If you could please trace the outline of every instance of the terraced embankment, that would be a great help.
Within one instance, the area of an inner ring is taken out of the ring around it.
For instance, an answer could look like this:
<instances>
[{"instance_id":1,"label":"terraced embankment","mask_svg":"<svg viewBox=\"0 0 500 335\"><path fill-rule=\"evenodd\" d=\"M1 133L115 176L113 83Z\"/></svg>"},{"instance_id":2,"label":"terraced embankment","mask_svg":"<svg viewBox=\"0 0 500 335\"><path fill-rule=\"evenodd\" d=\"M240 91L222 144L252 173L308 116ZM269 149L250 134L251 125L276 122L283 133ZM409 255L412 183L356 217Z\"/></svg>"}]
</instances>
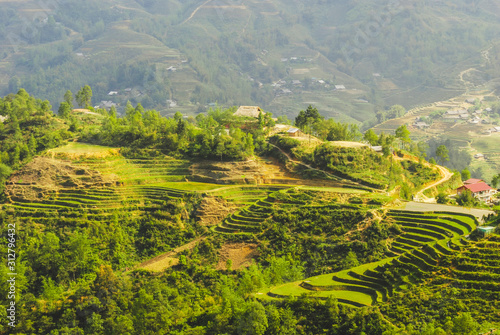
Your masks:
<instances>
[{"instance_id":1,"label":"terraced embankment","mask_svg":"<svg viewBox=\"0 0 500 335\"><path fill-rule=\"evenodd\" d=\"M15 174L7 184L6 193L11 202L7 206L16 210L18 214L24 217L35 217L39 220L63 216L77 216L85 214L90 220L109 215L115 210L135 212L153 212L161 208L165 201L171 198L178 198L191 188L211 188L212 185L181 184L173 182L184 180L189 163L185 161L165 158L161 159L127 159L119 155L104 157L79 157L60 155L50 159L39 157L22 170ZM41 174L40 163L44 163L46 168Z\"/></svg>"},{"instance_id":2,"label":"terraced embankment","mask_svg":"<svg viewBox=\"0 0 500 335\"><path fill-rule=\"evenodd\" d=\"M251 199L253 202L243 208L238 212L234 213L224 220L221 224L214 228L214 231L221 233L242 234L247 234L260 233L262 230L261 224L271 215L273 204L279 202L280 206L294 206L303 204L303 202L294 199L294 195L289 193L290 199L286 201L279 199L278 200L280 192L285 194L289 188L282 186L277 186L264 189L268 192L265 198L247 198L244 193L240 196L243 196L245 200ZM256 192L250 193L254 196L262 195L263 190L261 187L260 192Z\"/></svg>"},{"instance_id":3,"label":"terraced embankment","mask_svg":"<svg viewBox=\"0 0 500 335\"><path fill-rule=\"evenodd\" d=\"M436 213L428 214L393 210L387 214L386 219L395 221L401 230L401 234L389 245L388 258L331 274L317 276L301 281L286 284L261 292L256 296L264 298L284 298L290 296L299 296L303 294L314 298L323 299L332 296L337 298L339 302L357 307L377 304L386 301L396 290L402 290L430 274L439 270L442 258L449 255L455 255L471 243L464 237L474 230L477 224L475 217L466 214L446 213Z\"/></svg>"}]
</instances>

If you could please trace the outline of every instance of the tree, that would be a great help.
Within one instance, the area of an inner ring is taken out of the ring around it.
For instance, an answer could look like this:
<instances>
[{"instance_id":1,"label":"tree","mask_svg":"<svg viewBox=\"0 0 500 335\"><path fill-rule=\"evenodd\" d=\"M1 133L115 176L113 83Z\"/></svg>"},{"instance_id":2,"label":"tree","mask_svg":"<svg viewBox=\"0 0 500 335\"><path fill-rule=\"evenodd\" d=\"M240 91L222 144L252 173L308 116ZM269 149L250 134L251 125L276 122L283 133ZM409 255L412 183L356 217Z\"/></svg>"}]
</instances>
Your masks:
<instances>
[{"instance_id":1,"label":"tree","mask_svg":"<svg viewBox=\"0 0 500 335\"><path fill-rule=\"evenodd\" d=\"M471 178L471 174L469 170L467 169L465 169L461 171L461 177L463 181L465 181Z\"/></svg>"},{"instance_id":2,"label":"tree","mask_svg":"<svg viewBox=\"0 0 500 335\"><path fill-rule=\"evenodd\" d=\"M291 125L291 121L288 119L287 115L281 115L283 116L278 116L277 121L280 124Z\"/></svg>"},{"instance_id":3,"label":"tree","mask_svg":"<svg viewBox=\"0 0 500 335\"><path fill-rule=\"evenodd\" d=\"M363 137L363 139L373 146L377 144L378 141L378 137L376 133L371 129L370 129L366 131Z\"/></svg>"},{"instance_id":4,"label":"tree","mask_svg":"<svg viewBox=\"0 0 500 335\"><path fill-rule=\"evenodd\" d=\"M71 107L69 108L73 108L73 93L69 90L67 90L64 95L64 102L65 102Z\"/></svg>"},{"instance_id":5,"label":"tree","mask_svg":"<svg viewBox=\"0 0 500 335\"><path fill-rule=\"evenodd\" d=\"M496 188L500 182L500 173L496 175L492 178L492 179L491 183L494 188Z\"/></svg>"},{"instance_id":6,"label":"tree","mask_svg":"<svg viewBox=\"0 0 500 335\"><path fill-rule=\"evenodd\" d=\"M447 204L448 202L448 198L446 194L442 192L441 192L436 196L436 200L438 204Z\"/></svg>"},{"instance_id":7,"label":"tree","mask_svg":"<svg viewBox=\"0 0 500 335\"><path fill-rule=\"evenodd\" d=\"M471 313L465 313L463 314L458 316L453 319L453 334L473 334L478 331L479 325L470 314Z\"/></svg>"},{"instance_id":8,"label":"tree","mask_svg":"<svg viewBox=\"0 0 500 335\"><path fill-rule=\"evenodd\" d=\"M266 311L262 304L258 301L254 301L248 303L242 316L238 320L238 334L247 335L263 335L268 327L268 320L266 315Z\"/></svg>"},{"instance_id":9,"label":"tree","mask_svg":"<svg viewBox=\"0 0 500 335\"><path fill-rule=\"evenodd\" d=\"M388 118L397 118L405 115L406 111L406 110L403 106L399 105L393 105L391 107L387 113Z\"/></svg>"},{"instance_id":10,"label":"tree","mask_svg":"<svg viewBox=\"0 0 500 335\"><path fill-rule=\"evenodd\" d=\"M295 119L295 125L299 128L304 129L305 126L311 126L318 121L322 120L323 118L319 113L317 109L312 107L310 104L306 110L306 111L301 110L298 115Z\"/></svg>"},{"instance_id":11,"label":"tree","mask_svg":"<svg viewBox=\"0 0 500 335\"><path fill-rule=\"evenodd\" d=\"M449 153L448 149L445 145L441 145L437 147L436 151L436 155L441 165L445 162L448 161L449 161Z\"/></svg>"},{"instance_id":12,"label":"tree","mask_svg":"<svg viewBox=\"0 0 500 335\"><path fill-rule=\"evenodd\" d=\"M78 104L80 107L84 107L91 106L92 91L90 85L86 85L80 89L77 93L76 96L76 100Z\"/></svg>"},{"instance_id":13,"label":"tree","mask_svg":"<svg viewBox=\"0 0 500 335\"><path fill-rule=\"evenodd\" d=\"M396 129L395 134L396 138L399 138L402 142L403 143L409 143L411 142L410 135L410 131L408 130L406 125L402 125ZM404 146L403 144L403 148L404 150Z\"/></svg>"},{"instance_id":14,"label":"tree","mask_svg":"<svg viewBox=\"0 0 500 335\"><path fill-rule=\"evenodd\" d=\"M61 102L60 106L58 110L58 113L61 118L68 119L71 114L71 106L66 102Z\"/></svg>"},{"instance_id":15,"label":"tree","mask_svg":"<svg viewBox=\"0 0 500 335\"><path fill-rule=\"evenodd\" d=\"M8 166L4 164L0 164L0 194L3 190L5 180L9 177L12 172L11 168Z\"/></svg>"},{"instance_id":16,"label":"tree","mask_svg":"<svg viewBox=\"0 0 500 335\"><path fill-rule=\"evenodd\" d=\"M470 190L466 190L459 195L458 195L456 199L457 203L461 206L468 207L473 207L479 204L479 202L474 196Z\"/></svg>"}]
</instances>

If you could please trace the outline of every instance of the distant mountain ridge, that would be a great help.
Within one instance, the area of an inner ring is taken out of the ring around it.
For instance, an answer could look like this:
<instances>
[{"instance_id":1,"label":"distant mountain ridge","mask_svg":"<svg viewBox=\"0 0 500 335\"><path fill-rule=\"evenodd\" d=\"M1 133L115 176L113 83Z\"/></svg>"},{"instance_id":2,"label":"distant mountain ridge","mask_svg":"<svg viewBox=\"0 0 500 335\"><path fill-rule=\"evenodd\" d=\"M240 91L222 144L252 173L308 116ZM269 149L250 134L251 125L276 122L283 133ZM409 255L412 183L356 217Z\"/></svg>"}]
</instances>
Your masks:
<instances>
[{"instance_id":1,"label":"distant mountain ridge","mask_svg":"<svg viewBox=\"0 0 500 335\"><path fill-rule=\"evenodd\" d=\"M464 90L457 74L465 68L476 67L484 74L484 83L494 79L498 73L496 59L487 59L481 53L497 43L500 36L500 5L493 0L477 1L389 1L385 2L320 0L307 2L271 0L267 1L164 1L156 0L54 1L44 6L35 1L4 2L0 11L0 43L2 47L0 73L2 94L16 91L21 87L56 104L61 101L66 89L77 90L85 84L92 85L95 105L104 100L112 100L124 106L127 100L171 114L178 110L187 114L194 114L212 104L233 105L257 105L276 114L292 115L309 104L314 104L327 115L351 122L372 121L377 110L396 103L409 107L458 95ZM110 91L117 91L116 96L107 96Z\"/></svg>"}]
</instances>

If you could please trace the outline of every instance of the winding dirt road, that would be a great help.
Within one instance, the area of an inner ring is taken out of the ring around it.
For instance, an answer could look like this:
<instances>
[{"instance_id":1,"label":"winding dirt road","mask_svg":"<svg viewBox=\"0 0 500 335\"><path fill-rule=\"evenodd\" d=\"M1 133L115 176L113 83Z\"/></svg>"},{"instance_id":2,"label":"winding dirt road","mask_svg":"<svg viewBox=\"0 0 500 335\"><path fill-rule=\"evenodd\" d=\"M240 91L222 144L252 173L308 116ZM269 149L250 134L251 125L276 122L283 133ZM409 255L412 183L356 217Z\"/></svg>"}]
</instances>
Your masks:
<instances>
[{"instance_id":1,"label":"winding dirt road","mask_svg":"<svg viewBox=\"0 0 500 335\"><path fill-rule=\"evenodd\" d=\"M415 200L420 199L424 202L435 202L434 198L430 198L426 197L423 193L427 190L434 187L439 185L449 180L454 175L448 169L442 166L438 165L436 165L442 177L441 179L425 187L418 192L416 193L414 198Z\"/></svg>"}]
</instances>

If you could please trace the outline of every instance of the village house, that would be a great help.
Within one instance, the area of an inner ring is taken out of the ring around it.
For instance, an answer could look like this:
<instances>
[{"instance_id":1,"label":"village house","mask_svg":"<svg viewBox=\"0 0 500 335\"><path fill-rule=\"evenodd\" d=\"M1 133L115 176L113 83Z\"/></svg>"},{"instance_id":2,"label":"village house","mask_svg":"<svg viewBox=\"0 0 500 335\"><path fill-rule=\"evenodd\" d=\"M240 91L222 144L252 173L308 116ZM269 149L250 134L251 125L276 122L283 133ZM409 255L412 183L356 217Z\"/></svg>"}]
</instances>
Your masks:
<instances>
[{"instance_id":1,"label":"village house","mask_svg":"<svg viewBox=\"0 0 500 335\"><path fill-rule=\"evenodd\" d=\"M335 85L335 89L338 90L344 90L347 88L343 85Z\"/></svg>"},{"instance_id":2,"label":"village house","mask_svg":"<svg viewBox=\"0 0 500 335\"><path fill-rule=\"evenodd\" d=\"M492 234L495 231L496 227L488 226L478 226L476 229L480 236L485 237Z\"/></svg>"},{"instance_id":3,"label":"village house","mask_svg":"<svg viewBox=\"0 0 500 335\"><path fill-rule=\"evenodd\" d=\"M431 126L425 122L418 121L420 122L415 122L413 125L413 127L420 129L423 129L428 128Z\"/></svg>"},{"instance_id":4,"label":"village house","mask_svg":"<svg viewBox=\"0 0 500 335\"><path fill-rule=\"evenodd\" d=\"M96 106L94 106L94 108L98 108L109 109L117 106L117 104L111 101L101 101L100 105Z\"/></svg>"},{"instance_id":5,"label":"village house","mask_svg":"<svg viewBox=\"0 0 500 335\"><path fill-rule=\"evenodd\" d=\"M300 129L296 128L292 127L294 128L290 128L287 132L287 135L291 137L298 137L302 135L302 131L301 133Z\"/></svg>"},{"instance_id":6,"label":"village house","mask_svg":"<svg viewBox=\"0 0 500 335\"><path fill-rule=\"evenodd\" d=\"M459 187L457 190L457 195L459 195L466 191L470 191L477 200L484 202L490 202L493 195L497 193L497 191L491 187L482 180L478 179L470 179L465 182L463 186Z\"/></svg>"},{"instance_id":7,"label":"village house","mask_svg":"<svg viewBox=\"0 0 500 335\"><path fill-rule=\"evenodd\" d=\"M256 106L240 106L237 111L233 114L234 116L249 117L258 118L260 113L264 113L264 112L260 107Z\"/></svg>"},{"instance_id":8,"label":"village house","mask_svg":"<svg viewBox=\"0 0 500 335\"><path fill-rule=\"evenodd\" d=\"M471 178L463 182L464 185L468 185L481 183L485 183L485 181L481 179L480 179Z\"/></svg>"},{"instance_id":9,"label":"village house","mask_svg":"<svg viewBox=\"0 0 500 335\"><path fill-rule=\"evenodd\" d=\"M383 153L383 147L381 146L370 146L371 149L378 153Z\"/></svg>"}]
</instances>

